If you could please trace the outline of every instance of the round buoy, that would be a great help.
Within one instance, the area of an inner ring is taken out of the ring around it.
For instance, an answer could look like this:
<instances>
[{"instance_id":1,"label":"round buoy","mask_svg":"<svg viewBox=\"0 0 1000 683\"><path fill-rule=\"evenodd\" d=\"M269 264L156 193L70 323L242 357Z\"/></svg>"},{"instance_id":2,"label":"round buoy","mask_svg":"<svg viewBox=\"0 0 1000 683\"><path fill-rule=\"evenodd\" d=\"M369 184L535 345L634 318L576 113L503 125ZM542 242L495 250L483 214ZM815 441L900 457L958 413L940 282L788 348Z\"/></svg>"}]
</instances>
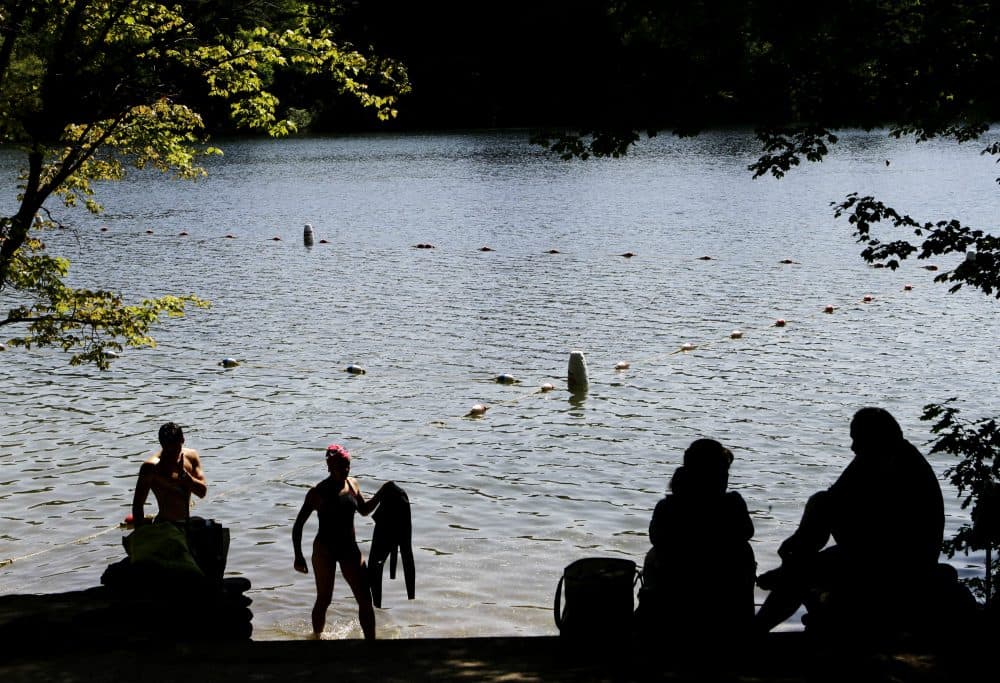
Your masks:
<instances>
[{"instance_id":1,"label":"round buoy","mask_svg":"<svg viewBox=\"0 0 1000 683\"><path fill-rule=\"evenodd\" d=\"M743 334L742 330L733 330L730 334L730 338L733 339L738 339L742 338Z\"/></svg>"},{"instance_id":2,"label":"round buoy","mask_svg":"<svg viewBox=\"0 0 1000 683\"><path fill-rule=\"evenodd\" d=\"M863 300L863 302L868 303L873 301L873 297L870 295L864 295Z\"/></svg>"},{"instance_id":3,"label":"round buoy","mask_svg":"<svg viewBox=\"0 0 1000 683\"><path fill-rule=\"evenodd\" d=\"M148 229L144 232L148 235L150 235L154 234L153 231L154 230Z\"/></svg>"},{"instance_id":4,"label":"round buoy","mask_svg":"<svg viewBox=\"0 0 1000 683\"><path fill-rule=\"evenodd\" d=\"M134 520L133 514L132 513L128 513L124 519L124 523L127 524L125 525L132 524Z\"/></svg>"},{"instance_id":5,"label":"round buoy","mask_svg":"<svg viewBox=\"0 0 1000 683\"><path fill-rule=\"evenodd\" d=\"M359 365L353 364L349 364L345 369L345 371L351 374L366 374L366 369Z\"/></svg>"},{"instance_id":6,"label":"round buoy","mask_svg":"<svg viewBox=\"0 0 1000 683\"><path fill-rule=\"evenodd\" d=\"M103 232L107 232L108 230L109 229L105 226L101 226L103 227L100 227L100 231Z\"/></svg>"},{"instance_id":7,"label":"round buoy","mask_svg":"<svg viewBox=\"0 0 1000 683\"><path fill-rule=\"evenodd\" d=\"M685 343L681 345L680 350L685 352L694 350L696 348L694 344L689 342L685 342Z\"/></svg>"},{"instance_id":8,"label":"round buoy","mask_svg":"<svg viewBox=\"0 0 1000 683\"><path fill-rule=\"evenodd\" d=\"M305 246L312 246L314 241L314 234L312 224L306 223L303 230L303 239Z\"/></svg>"},{"instance_id":9,"label":"round buoy","mask_svg":"<svg viewBox=\"0 0 1000 683\"><path fill-rule=\"evenodd\" d=\"M466 416L475 417L484 415L488 408L486 405L477 403L472 406Z\"/></svg>"},{"instance_id":10,"label":"round buoy","mask_svg":"<svg viewBox=\"0 0 1000 683\"><path fill-rule=\"evenodd\" d=\"M508 374L504 373L496 376L495 381L501 384L512 384L516 382L515 376Z\"/></svg>"},{"instance_id":11,"label":"round buoy","mask_svg":"<svg viewBox=\"0 0 1000 683\"><path fill-rule=\"evenodd\" d=\"M912 284L905 284L903 288L905 292L906 291L911 291L913 288Z\"/></svg>"},{"instance_id":12,"label":"round buoy","mask_svg":"<svg viewBox=\"0 0 1000 683\"><path fill-rule=\"evenodd\" d=\"M786 325L786 321L783 319L779 318L774 322L774 326L777 327L783 327Z\"/></svg>"},{"instance_id":13,"label":"round buoy","mask_svg":"<svg viewBox=\"0 0 1000 683\"><path fill-rule=\"evenodd\" d=\"M554 390L555 386L551 383L543 383L540 387L540 391L543 392L548 392Z\"/></svg>"},{"instance_id":14,"label":"round buoy","mask_svg":"<svg viewBox=\"0 0 1000 683\"><path fill-rule=\"evenodd\" d=\"M824 309L824 312L829 314L834 312L835 308L833 305L826 305Z\"/></svg>"},{"instance_id":15,"label":"round buoy","mask_svg":"<svg viewBox=\"0 0 1000 683\"><path fill-rule=\"evenodd\" d=\"M240 363L234 358L230 357L226 357L219 362L219 365L225 368L230 368L237 367Z\"/></svg>"},{"instance_id":16,"label":"round buoy","mask_svg":"<svg viewBox=\"0 0 1000 683\"><path fill-rule=\"evenodd\" d=\"M630 363L625 361L620 361L614 365L614 370L624 370L630 368Z\"/></svg>"}]
</instances>

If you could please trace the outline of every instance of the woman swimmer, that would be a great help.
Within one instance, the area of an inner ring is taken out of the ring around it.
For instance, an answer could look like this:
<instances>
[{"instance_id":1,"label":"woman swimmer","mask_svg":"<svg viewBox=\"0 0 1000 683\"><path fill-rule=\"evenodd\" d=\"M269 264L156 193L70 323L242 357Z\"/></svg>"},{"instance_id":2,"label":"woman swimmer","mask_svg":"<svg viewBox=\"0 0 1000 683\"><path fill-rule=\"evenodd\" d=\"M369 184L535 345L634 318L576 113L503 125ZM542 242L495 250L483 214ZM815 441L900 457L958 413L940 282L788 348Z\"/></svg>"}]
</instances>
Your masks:
<instances>
[{"instance_id":1,"label":"woman swimmer","mask_svg":"<svg viewBox=\"0 0 1000 683\"><path fill-rule=\"evenodd\" d=\"M367 516L377 507L381 497L381 489L366 501L356 480L348 476L350 469L350 456L347 450L338 444L331 444L326 451L326 463L330 476L308 491L293 526L294 567L298 572L309 573L301 547L303 527L314 510L318 513L319 527L313 544L312 563L318 594L311 614L314 633L318 638L325 625L327 609L331 602L338 562L343 576L350 586L359 607L359 620L365 639L375 639L375 618L366 566L355 537L354 518L355 511Z\"/></svg>"}]
</instances>

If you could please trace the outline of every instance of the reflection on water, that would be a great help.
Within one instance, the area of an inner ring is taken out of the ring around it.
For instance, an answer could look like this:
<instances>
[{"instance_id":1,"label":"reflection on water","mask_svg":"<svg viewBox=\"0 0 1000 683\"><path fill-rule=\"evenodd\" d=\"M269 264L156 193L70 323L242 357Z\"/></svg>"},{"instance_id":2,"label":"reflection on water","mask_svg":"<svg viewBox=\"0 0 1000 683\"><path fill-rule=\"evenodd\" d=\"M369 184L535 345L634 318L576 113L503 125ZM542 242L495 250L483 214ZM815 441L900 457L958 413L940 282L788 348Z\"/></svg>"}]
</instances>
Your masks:
<instances>
[{"instance_id":1,"label":"reflection on water","mask_svg":"<svg viewBox=\"0 0 1000 683\"><path fill-rule=\"evenodd\" d=\"M806 496L833 480L850 458L847 421L862 404L887 406L918 445L929 436L918 418L922 404L958 395L974 414L1000 411L995 370L998 309L992 300L968 291L950 296L914 263L895 273L865 267L847 229L831 220L829 203L852 191L875 192L923 221L956 216L976 227L986 225L996 212L992 165L971 148L896 143L868 135L848 135L833 158L780 181L750 179L746 169L754 154L749 136L734 131L685 140L655 139L626 160L567 163L541 155L518 133L232 141L205 180L187 185L141 175L104 191L104 217L69 216L71 227L47 236L51 251L73 259L72 281L83 286L121 288L129 297L191 292L213 299L213 308L161 327L157 349L126 352L108 373L70 367L53 351L5 352L0 359L0 559L17 558L0 570L0 591L50 592L95 586L105 565L122 557L118 522L128 513L135 476L163 421L178 420L204 461L210 492L194 511L231 527L230 574L251 578L256 639L303 638L308 632L313 580L292 571L290 526L306 489L324 477L323 447L334 438L353 450L355 473L368 493L390 478L407 490L413 507L418 599L407 602L401 580L384 582L378 632L385 637L554 633L550 604L561 569L579 556L604 555L643 558L649 517L687 443L704 435L720 439L737 453L731 481L751 506L760 572L775 566L777 544L793 529ZM339 582L328 620L331 635L359 638L354 603ZM587 357L591 390L575 397L565 390L568 353L579 348ZM315 246L302 245L303 224L314 225ZM951 504L948 528L956 528L966 514ZM357 524L365 549L373 525L364 518ZM465 417L476 402L490 407L480 418ZM518 378L514 385L495 382L501 372ZM364 376L345 372L350 363L366 367ZM234 369L218 365L227 356L241 361ZM3 156L3 170L16 169L17 159Z\"/></svg>"}]
</instances>

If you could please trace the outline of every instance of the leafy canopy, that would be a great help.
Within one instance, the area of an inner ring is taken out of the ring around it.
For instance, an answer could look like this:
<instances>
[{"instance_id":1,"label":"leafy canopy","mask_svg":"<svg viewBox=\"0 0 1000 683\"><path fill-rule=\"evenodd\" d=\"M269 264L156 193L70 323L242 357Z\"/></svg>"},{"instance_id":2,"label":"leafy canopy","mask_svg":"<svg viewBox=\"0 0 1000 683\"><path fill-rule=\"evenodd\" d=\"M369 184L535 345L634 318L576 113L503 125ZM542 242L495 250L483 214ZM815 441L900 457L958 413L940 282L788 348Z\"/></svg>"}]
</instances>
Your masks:
<instances>
[{"instance_id":1,"label":"leafy canopy","mask_svg":"<svg viewBox=\"0 0 1000 683\"><path fill-rule=\"evenodd\" d=\"M130 304L117 292L74 288L66 284L70 262L46 252L44 231L63 227L65 210L81 205L95 214L102 210L94 191L100 182L123 179L128 169L154 169L184 180L206 174L198 160L221 151L208 145L202 113L223 103L232 125L276 136L291 134L297 127L270 88L279 74L292 72L313 78L323 77L328 86L372 109L381 120L395 117L397 98L409 90L406 70L397 63L366 55L337 40L329 21L337 9L332 2L309 3L290 0L178 0L163 3L146 0L4 0L0 5L0 142L24 150L27 164L19 177L16 213L0 218L0 288L6 314L0 326L19 330L6 344L25 347L55 344L72 353L71 364L89 362L106 369L112 351L155 344L149 329L164 316L182 316L188 304L205 307L209 303L193 295L167 296Z\"/></svg>"}]
</instances>

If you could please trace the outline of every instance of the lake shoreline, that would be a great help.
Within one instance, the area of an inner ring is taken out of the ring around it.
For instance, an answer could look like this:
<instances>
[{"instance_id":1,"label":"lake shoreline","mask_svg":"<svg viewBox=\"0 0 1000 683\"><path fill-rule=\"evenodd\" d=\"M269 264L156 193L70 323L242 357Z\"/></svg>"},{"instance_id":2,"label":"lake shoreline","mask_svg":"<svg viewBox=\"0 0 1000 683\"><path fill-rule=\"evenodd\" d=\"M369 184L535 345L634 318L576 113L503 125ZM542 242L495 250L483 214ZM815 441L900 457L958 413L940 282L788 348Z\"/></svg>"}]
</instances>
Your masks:
<instances>
[{"instance_id":1,"label":"lake shoreline","mask_svg":"<svg viewBox=\"0 0 1000 683\"><path fill-rule=\"evenodd\" d=\"M212 680L216 682L314 680L329 677L339 680L422 681L500 681L693 680L794 681L829 680L848 677L868 681L964 680L987 662L986 654L960 657L936 651L887 650L867 653L847 652L810 642L805 633L773 633L750 653L735 657L725 652L679 660L676 654L658 653L654 662L630 646L583 648L554 636L403 639L368 642L361 640L321 641L259 641L208 643L169 643L128 648L111 644L105 649L61 650L50 642L48 655L11 657L0 663L0 678L6 682L25 681L99 682L128 680L165 681Z\"/></svg>"},{"instance_id":2,"label":"lake shoreline","mask_svg":"<svg viewBox=\"0 0 1000 683\"><path fill-rule=\"evenodd\" d=\"M807 632L774 632L754 642L729 642L721 638L671 648L671 641L648 646L606 632L585 643L554 636L440 638L318 640L185 639L185 625L207 617L187 610L183 622L159 621L155 614L131 604L112 613L120 618L111 622L95 618L102 606L92 590L71 593L0 596L0 639L5 643L0 662L0 681L51 681L91 683L128 680L157 681L211 680L216 682L313 680L331 676L341 680L420 681L482 681L707 680L790 682L852 678L869 681L965 680L988 664L996 630L985 624L960 641L944 644L907 640L875 648L821 639Z\"/></svg>"}]
</instances>

